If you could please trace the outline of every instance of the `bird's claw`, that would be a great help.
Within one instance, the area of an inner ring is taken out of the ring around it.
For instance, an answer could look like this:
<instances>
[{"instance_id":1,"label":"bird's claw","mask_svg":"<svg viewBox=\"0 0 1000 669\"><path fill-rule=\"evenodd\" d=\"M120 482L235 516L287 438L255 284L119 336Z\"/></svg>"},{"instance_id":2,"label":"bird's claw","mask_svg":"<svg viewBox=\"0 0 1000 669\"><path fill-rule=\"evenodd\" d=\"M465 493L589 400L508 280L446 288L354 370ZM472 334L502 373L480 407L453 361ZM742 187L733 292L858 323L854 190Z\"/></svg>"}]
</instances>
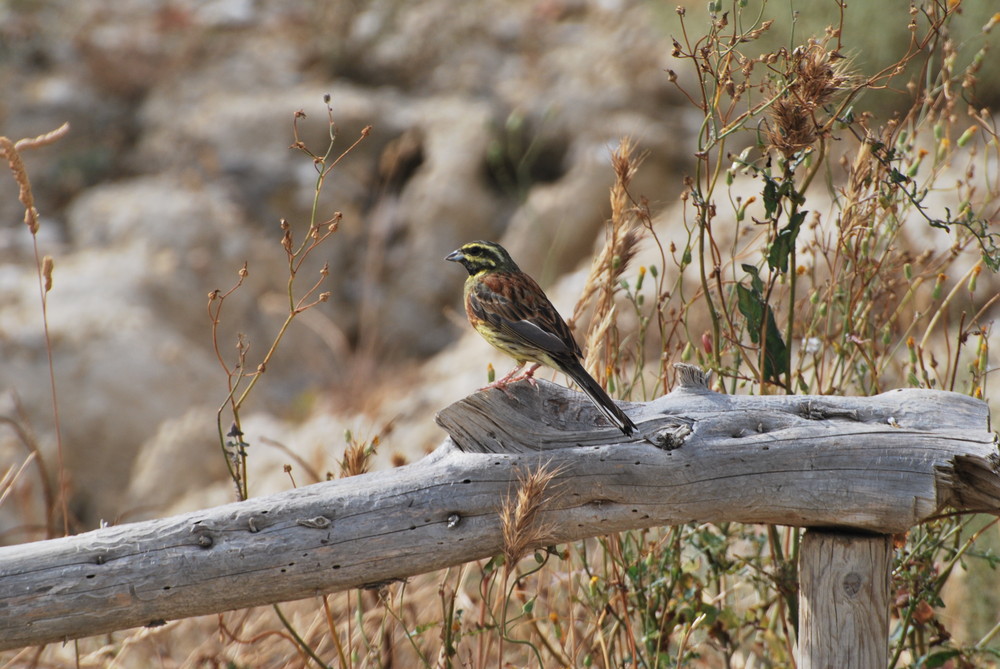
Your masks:
<instances>
[{"instance_id":1,"label":"bird's claw","mask_svg":"<svg viewBox=\"0 0 1000 669\"><path fill-rule=\"evenodd\" d=\"M533 387L537 389L538 385L533 375L540 365L536 363L526 371L518 375L518 373L523 365L519 365L502 378L486 385L479 390L483 391L491 389L496 389L501 391L509 398L513 398L513 395L508 391L507 387L512 384L522 380L527 380Z\"/></svg>"},{"instance_id":2,"label":"bird's claw","mask_svg":"<svg viewBox=\"0 0 1000 669\"><path fill-rule=\"evenodd\" d=\"M513 399L513 395L508 389L508 385L516 380L509 380L504 379L495 381L481 388L480 391L485 391L495 389L500 391L510 399Z\"/></svg>"}]
</instances>

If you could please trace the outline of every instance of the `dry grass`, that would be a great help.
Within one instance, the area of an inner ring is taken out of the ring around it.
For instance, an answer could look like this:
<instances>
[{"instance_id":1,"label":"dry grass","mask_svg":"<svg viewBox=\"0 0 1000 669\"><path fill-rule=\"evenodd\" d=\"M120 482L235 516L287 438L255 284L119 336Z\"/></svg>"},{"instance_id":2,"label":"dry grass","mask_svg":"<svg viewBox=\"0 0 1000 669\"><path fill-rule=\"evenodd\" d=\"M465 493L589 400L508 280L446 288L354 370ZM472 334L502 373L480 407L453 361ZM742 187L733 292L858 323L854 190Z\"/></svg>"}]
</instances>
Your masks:
<instances>
[{"instance_id":1,"label":"dry grass","mask_svg":"<svg viewBox=\"0 0 1000 669\"><path fill-rule=\"evenodd\" d=\"M617 297L621 289L621 281L637 252L644 235L643 224L649 221L648 209L633 200L629 187L642 161L641 157L636 157L634 142L629 138L623 138L611 157L615 180L610 192L611 216L606 227L605 243L593 262L583 289L569 321L571 328L592 307L589 327L584 338L586 354L584 365L599 383L605 385L613 379L622 362L617 355L621 341L617 326Z\"/></svg>"},{"instance_id":2,"label":"dry grass","mask_svg":"<svg viewBox=\"0 0 1000 669\"><path fill-rule=\"evenodd\" d=\"M499 512L501 532L503 540L503 550L505 570L509 573L526 554L529 549L542 545L551 534L548 527L539 521L544 503L551 494L548 490L549 485L558 473L558 469L549 469L543 465L526 472L518 472L516 490L514 494L508 496Z\"/></svg>"}]
</instances>

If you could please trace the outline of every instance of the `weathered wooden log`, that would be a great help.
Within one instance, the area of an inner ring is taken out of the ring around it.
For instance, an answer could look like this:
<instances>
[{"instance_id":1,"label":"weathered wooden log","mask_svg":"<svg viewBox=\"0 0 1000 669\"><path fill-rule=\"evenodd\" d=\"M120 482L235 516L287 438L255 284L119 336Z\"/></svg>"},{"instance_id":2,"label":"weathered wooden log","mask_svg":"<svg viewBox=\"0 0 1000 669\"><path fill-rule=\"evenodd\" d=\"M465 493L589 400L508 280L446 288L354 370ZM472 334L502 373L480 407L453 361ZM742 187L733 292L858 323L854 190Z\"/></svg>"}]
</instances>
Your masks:
<instances>
[{"instance_id":1,"label":"weathered wooden log","mask_svg":"<svg viewBox=\"0 0 1000 669\"><path fill-rule=\"evenodd\" d=\"M605 424L584 396L546 382L475 394L442 411L437 420L452 435L435 453L410 466L311 486L165 519L106 528L71 537L0 548L0 650L78 637L185 617L302 598L357 587L371 586L500 553L502 548L497 513L523 471L544 466L558 473L549 485L539 523L549 531L541 543L554 544L622 530L677 523L738 521L893 533L903 531L951 506L961 510L1000 511L1000 475L985 403L948 392L900 390L869 398L807 397L733 397L710 392L690 376L685 385L655 402L627 407L642 430L661 449L639 439L625 444L619 431Z\"/></svg>"}]
</instances>

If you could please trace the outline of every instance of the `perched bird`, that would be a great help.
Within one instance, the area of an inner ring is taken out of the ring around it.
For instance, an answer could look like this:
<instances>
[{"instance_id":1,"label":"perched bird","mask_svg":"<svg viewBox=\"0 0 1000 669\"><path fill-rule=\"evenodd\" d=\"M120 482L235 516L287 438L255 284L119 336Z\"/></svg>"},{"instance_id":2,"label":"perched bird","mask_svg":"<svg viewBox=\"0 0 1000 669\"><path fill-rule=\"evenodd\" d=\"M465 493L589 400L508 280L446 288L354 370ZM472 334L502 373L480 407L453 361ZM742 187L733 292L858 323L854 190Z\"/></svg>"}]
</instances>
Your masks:
<instances>
[{"instance_id":1,"label":"perched bird","mask_svg":"<svg viewBox=\"0 0 1000 669\"><path fill-rule=\"evenodd\" d=\"M469 273L464 290L466 312L471 325L493 346L516 360L518 364L509 374L491 386L501 388L513 381L516 373L528 362L536 363L522 376L530 379L538 366L543 365L563 372L576 382L608 420L629 437L638 431L637 426L613 401L582 365L582 353L568 326L537 283L519 268L505 249L495 242L473 241L450 253L445 259L461 263Z\"/></svg>"}]
</instances>

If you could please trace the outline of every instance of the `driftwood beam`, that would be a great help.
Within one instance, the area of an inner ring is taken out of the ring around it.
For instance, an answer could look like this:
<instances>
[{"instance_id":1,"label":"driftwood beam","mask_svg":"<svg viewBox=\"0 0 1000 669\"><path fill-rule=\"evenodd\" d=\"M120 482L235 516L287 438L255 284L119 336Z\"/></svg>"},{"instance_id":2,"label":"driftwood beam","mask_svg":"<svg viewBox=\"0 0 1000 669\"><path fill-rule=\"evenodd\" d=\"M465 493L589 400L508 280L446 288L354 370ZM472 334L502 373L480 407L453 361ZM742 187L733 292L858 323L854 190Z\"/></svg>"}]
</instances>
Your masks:
<instances>
[{"instance_id":1,"label":"driftwood beam","mask_svg":"<svg viewBox=\"0 0 1000 669\"><path fill-rule=\"evenodd\" d=\"M623 443L621 433L605 424L583 396L549 383L513 385L509 396L497 391L476 394L442 411L438 420L452 435L435 453L410 466L312 486L165 519L106 528L66 538L0 548L0 650L79 637L185 617L290 600L390 581L500 553L499 510L523 471L544 466L558 472L549 486L540 521L551 533L542 541L553 544L629 529L692 522L734 521L848 529L882 533L900 532L952 506L961 510L998 511L1000 503L996 450L985 403L952 393L900 390L870 398L798 397L732 397L713 393L688 378L687 385L652 403L627 407L645 433L663 448L641 441Z\"/></svg>"},{"instance_id":2,"label":"driftwood beam","mask_svg":"<svg viewBox=\"0 0 1000 669\"><path fill-rule=\"evenodd\" d=\"M948 507L996 513L1000 499L999 460L987 404L967 396L945 391L897 390L870 397L788 396L732 396L711 392L696 378L687 378L685 384L662 398L629 410L643 432L666 448L660 452L642 442L599 451L610 440L621 440L613 428L593 429L599 415L580 394L561 392L550 384L512 386L508 396L498 391L474 394L443 411L438 418L459 448L468 452L541 453L547 458L561 458L570 447L584 468L596 466L587 455L599 452L595 485L609 500L629 504L662 500L667 508L656 508L655 517L666 524L691 521L760 523L853 529L879 533L901 533ZM620 464L607 477L601 464L608 457ZM631 467L625 464L633 454L639 456ZM659 487L652 499L646 494Z\"/></svg>"}]
</instances>

